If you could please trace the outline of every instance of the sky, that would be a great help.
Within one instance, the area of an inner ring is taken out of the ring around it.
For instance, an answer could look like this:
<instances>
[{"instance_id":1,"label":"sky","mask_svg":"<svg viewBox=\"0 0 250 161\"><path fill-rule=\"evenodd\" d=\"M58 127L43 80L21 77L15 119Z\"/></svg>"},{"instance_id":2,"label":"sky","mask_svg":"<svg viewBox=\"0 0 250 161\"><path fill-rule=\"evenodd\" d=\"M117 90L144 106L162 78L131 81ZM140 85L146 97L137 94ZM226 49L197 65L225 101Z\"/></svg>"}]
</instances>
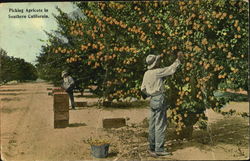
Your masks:
<instances>
[{"instance_id":1,"label":"sky","mask_svg":"<svg viewBox=\"0 0 250 161\"><path fill-rule=\"evenodd\" d=\"M63 10L64 12L69 13L77 9L72 3L68 2L26 2L24 3L0 3L0 47L6 51L8 56L12 56L22 58L26 61L35 64L36 56L38 56L42 46L45 42L38 41L40 40L38 39L47 40L47 37L44 30L49 31L57 29L57 24L52 14L58 14L56 7L57 6ZM32 15L36 14L41 15L47 14L49 18L9 18L9 15L13 16L18 15L28 15L28 14ZM29 13L25 12L26 9L41 9L43 12L35 12ZM22 10L23 8L24 12L23 13L19 12L12 12L9 10L16 10L14 9ZM44 12L44 8L48 9L48 12Z\"/></svg>"}]
</instances>

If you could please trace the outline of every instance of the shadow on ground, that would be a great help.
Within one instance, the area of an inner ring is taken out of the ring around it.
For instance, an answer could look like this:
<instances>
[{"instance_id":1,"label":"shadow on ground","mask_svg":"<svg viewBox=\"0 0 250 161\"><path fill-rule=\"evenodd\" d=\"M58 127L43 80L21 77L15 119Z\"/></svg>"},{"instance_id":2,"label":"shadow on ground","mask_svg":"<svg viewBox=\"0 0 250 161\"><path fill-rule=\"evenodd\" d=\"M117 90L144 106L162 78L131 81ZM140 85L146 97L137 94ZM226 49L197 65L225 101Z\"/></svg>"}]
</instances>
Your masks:
<instances>
[{"instance_id":1,"label":"shadow on ground","mask_svg":"<svg viewBox=\"0 0 250 161\"><path fill-rule=\"evenodd\" d=\"M135 101L131 102L112 102L110 106L104 108L106 109L110 109L114 108L118 109L122 109L126 108L124 109L134 108L132 109L137 108L144 108L148 106L148 101Z\"/></svg>"},{"instance_id":2,"label":"shadow on ground","mask_svg":"<svg viewBox=\"0 0 250 161\"><path fill-rule=\"evenodd\" d=\"M0 95L9 95L14 96L19 95L24 93L0 93Z\"/></svg>"},{"instance_id":3,"label":"shadow on ground","mask_svg":"<svg viewBox=\"0 0 250 161\"><path fill-rule=\"evenodd\" d=\"M14 101L20 101L21 99L16 97L12 98L9 98L5 97L7 98L2 98L1 101L7 101L5 102Z\"/></svg>"},{"instance_id":4,"label":"shadow on ground","mask_svg":"<svg viewBox=\"0 0 250 161\"><path fill-rule=\"evenodd\" d=\"M23 91L27 91L24 89L0 89L0 92L14 92Z\"/></svg>"},{"instance_id":5,"label":"shadow on ground","mask_svg":"<svg viewBox=\"0 0 250 161\"><path fill-rule=\"evenodd\" d=\"M114 157L118 155L118 152L110 152L108 155L108 157Z\"/></svg>"},{"instance_id":6,"label":"shadow on ground","mask_svg":"<svg viewBox=\"0 0 250 161\"><path fill-rule=\"evenodd\" d=\"M3 107L2 109L1 107L1 112L4 113L10 114L11 113L16 112L20 110L24 110L24 108L15 108Z\"/></svg>"}]
</instances>

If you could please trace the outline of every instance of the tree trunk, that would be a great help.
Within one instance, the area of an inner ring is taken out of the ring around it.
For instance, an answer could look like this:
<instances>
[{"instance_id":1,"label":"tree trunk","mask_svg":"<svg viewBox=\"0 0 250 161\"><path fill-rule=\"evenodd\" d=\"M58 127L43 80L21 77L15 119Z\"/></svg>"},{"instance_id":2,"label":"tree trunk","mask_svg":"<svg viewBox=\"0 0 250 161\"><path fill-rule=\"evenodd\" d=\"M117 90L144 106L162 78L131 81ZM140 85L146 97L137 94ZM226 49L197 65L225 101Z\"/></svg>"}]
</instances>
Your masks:
<instances>
[{"instance_id":1,"label":"tree trunk","mask_svg":"<svg viewBox=\"0 0 250 161\"><path fill-rule=\"evenodd\" d=\"M248 97L248 101L250 101L250 92L248 88L247 93Z\"/></svg>"},{"instance_id":2,"label":"tree trunk","mask_svg":"<svg viewBox=\"0 0 250 161\"><path fill-rule=\"evenodd\" d=\"M192 138L193 130L193 124L192 126L188 126L184 128L181 130L179 135L177 135L178 137L178 139L182 139L186 138L187 139L191 139Z\"/></svg>"},{"instance_id":3,"label":"tree trunk","mask_svg":"<svg viewBox=\"0 0 250 161\"><path fill-rule=\"evenodd\" d=\"M179 139L184 139L182 138L191 139L192 137L193 132L193 128L194 124L198 121L198 117L197 119L196 114L193 114L188 116L189 117L188 124L187 122L186 127L182 128L182 130L181 130L179 135L177 135Z\"/></svg>"}]
</instances>

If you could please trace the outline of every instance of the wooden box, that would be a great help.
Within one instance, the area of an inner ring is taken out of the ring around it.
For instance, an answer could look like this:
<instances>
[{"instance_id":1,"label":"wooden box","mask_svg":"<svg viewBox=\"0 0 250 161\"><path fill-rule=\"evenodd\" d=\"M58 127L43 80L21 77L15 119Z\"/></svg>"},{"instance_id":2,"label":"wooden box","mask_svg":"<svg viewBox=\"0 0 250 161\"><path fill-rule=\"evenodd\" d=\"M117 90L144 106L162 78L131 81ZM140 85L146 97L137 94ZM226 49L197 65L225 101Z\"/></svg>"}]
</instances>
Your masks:
<instances>
[{"instance_id":1,"label":"wooden box","mask_svg":"<svg viewBox=\"0 0 250 161\"><path fill-rule=\"evenodd\" d=\"M64 128L68 127L69 123L69 120L55 120L54 123L54 128Z\"/></svg>"},{"instance_id":2,"label":"wooden box","mask_svg":"<svg viewBox=\"0 0 250 161\"><path fill-rule=\"evenodd\" d=\"M69 120L69 112L68 111L66 112L54 112L54 119L55 121L62 120Z\"/></svg>"},{"instance_id":3,"label":"wooden box","mask_svg":"<svg viewBox=\"0 0 250 161\"><path fill-rule=\"evenodd\" d=\"M54 93L53 98L54 98L53 103L55 113L56 112L61 111L61 112L66 111L70 110L69 109L69 98L67 93Z\"/></svg>"},{"instance_id":4,"label":"wooden box","mask_svg":"<svg viewBox=\"0 0 250 161\"><path fill-rule=\"evenodd\" d=\"M64 128L68 126L69 122L69 98L67 93L65 92L55 92L53 96L54 100L53 99L54 111L54 128Z\"/></svg>"},{"instance_id":5,"label":"wooden box","mask_svg":"<svg viewBox=\"0 0 250 161\"><path fill-rule=\"evenodd\" d=\"M87 102L75 102L75 106L78 107L83 107L87 106Z\"/></svg>"},{"instance_id":6,"label":"wooden box","mask_svg":"<svg viewBox=\"0 0 250 161\"><path fill-rule=\"evenodd\" d=\"M103 128L117 128L121 127L126 126L126 119L124 118L106 118L102 120Z\"/></svg>"}]
</instances>

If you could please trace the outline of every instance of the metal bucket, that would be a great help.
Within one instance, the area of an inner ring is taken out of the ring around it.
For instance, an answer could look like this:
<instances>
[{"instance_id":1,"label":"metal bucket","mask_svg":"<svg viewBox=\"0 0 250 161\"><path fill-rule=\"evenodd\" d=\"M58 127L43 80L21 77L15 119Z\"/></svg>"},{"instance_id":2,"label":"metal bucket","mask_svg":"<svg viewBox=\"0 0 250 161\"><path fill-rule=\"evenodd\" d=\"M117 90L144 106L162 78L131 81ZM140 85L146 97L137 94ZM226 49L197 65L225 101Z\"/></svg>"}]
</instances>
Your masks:
<instances>
[{"instance_id":1,"label":"metal bucket","mask_svg":"<svg viewBox=\"0 0 250 161\"><path fill-rule=\"evenodd\" d=\"M91 152L94 157L99 158L106 158L108 155L109 145L111 144L104 144L99 146L97 145L91 145Z\"/></svg>"}]
</instances>

